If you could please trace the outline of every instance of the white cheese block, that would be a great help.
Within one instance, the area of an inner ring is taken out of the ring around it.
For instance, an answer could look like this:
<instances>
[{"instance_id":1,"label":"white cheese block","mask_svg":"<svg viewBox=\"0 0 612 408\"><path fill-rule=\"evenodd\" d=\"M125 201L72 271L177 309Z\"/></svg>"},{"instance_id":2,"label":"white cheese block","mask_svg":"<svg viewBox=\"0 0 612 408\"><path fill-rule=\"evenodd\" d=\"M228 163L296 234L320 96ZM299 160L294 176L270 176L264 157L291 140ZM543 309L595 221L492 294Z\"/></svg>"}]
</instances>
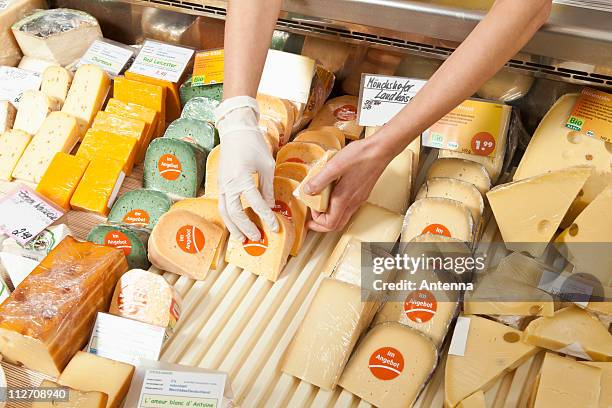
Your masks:
<instances>
[{"instance_id":1,"label":"white cheese block","mask_svg":"<svg viewBox=\"0 0 612 408\"><path fill-rule=\"evenodd\" d=\"M18 68L35 72L42 74L48 67L59 66L56 62L39 59L26 56L24 56L19 63Z\"/></svg>"},{"instance_id":2,"label":"white cheese block","mask_svg":"<svg viewBox=\"0 0 612 408\"><path fill-rule=\"evenodd\" d=\"M12 174L15 167L32 138L30 134L20 130L10 130L0 134L0 180L11 181L12 179Z\"/></svg>"},{"instance_id":3,"label":"white cheese block","mask_svg":"<svg viewBox=\"0 0 612 408\"><path fill-rule=\"evenodd\" d=\"M14 123L17 111L15 107L12 103L8 101L2 100L0 103L0 133L3 133L13 128Z\"/></svg>"},{"instance_id":4,"label":"white cheese block","mask_svg":"<svg viewBox=\"0 0 612 408\"><path fill-rule=\"evenodd\" d=\"M48 8L44 0L10 0L0 3L0 65L9 66L16 66L20 60L22 55L20 48L15 39L11 30L11 26L16 22L36 9Z\"/></svg>"},{"instance_id":5,"label":"white cheese block","mask_svg":"<svg viewBox=\"0 0 612 408\"><path fill-rule=\"evenodd\" d=\"M402 242L408 242L422 234L436 234L458 239L465 242L472 242L473 238L474 226L472 216L469 209L462 203L451 199L435 197L437 198L425 198L415 201L407 211L402 232Z\"/></svg>"},{"instance_id":6,"label":"white cheese block","mask_svg":"<svg viewBox=\"0 0 612 408\"><path fill-rule=\"evenodd\" d=\"M592 168L583 166L577 166L542 174L534 177L498 186L486 194L507 249L519 252L525 251L536 257L542 255L572 203L587 180L591 176Z\"/></svg>"},{"instance_id":7,"label":"white cheese block","mask_svg":"<svg viewBox=\"0 0 612 408\"><path fill-rule=\"evenodd\" d=\"M423 184L415 196L415 200L431 197L437 197L451 199L463 203L470 211L476 227L480 224L480 220L484 211L484 201L482 195L474 185L470 183L456 179L448 178L432 178Z\"/></svg>"},{"instance_id":8,"label":"white cheese block","mask_svg":"<svg viewBox=\"0 0 612 408\"><path fill-rule=\"evenodd\" d=\"M491 187L491 179L486 169L482 164L469 160L454 158L442 158L434 161L429 169L427 173L427 180L438 177L458 179L475 185L478 190L484 195Z\"/></svg>"},{"instance_id":9,"label":"white cheese block","mask_svg":"<svg viewBox=\"0 0 612 408\"><path fill-rule=\"evenodd\" d=\"M42 76L41 91L47 95L60 101L63 106L67 95L74 75L66 69L60 66L52 66L45 69Z\"/></svg>"},{"instance_id":10,"label":"white cheese block","mask_svg":"<svg viewBox=\"0 0 612 408\"><path fill-rule=\"evenodd\" d=\"M397 213L404 214L410 205L413 174L413 159L414 155L411 148L407 147L389 163L377 181L370 194L367 201Z\"/></svg>"},{"instance_id":11,"label":"white cheese block","mask_svg":"<svg viewBox=\"0 0 612 408\"><path fill-rule=\"evenodd\" d=\"M43 122L50 113L61 109L61 105L60 101L40 91L29 90L24 92L20 101L19 106L13 127L13 129L22 130L32 135L36 134L41 127Z\"/></svg>"}]
</instances>

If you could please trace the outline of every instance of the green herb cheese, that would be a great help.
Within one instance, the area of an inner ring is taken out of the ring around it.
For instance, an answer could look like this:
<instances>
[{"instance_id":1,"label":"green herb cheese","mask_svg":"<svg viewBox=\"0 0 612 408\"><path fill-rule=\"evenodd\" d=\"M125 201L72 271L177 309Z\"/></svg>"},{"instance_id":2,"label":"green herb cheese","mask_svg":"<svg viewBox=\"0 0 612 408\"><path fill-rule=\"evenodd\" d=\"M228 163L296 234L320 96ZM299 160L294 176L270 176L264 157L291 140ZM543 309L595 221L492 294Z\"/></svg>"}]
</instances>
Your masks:
<instances>
[{"instance_id":1,"label":"green herb cheese","mask_svg":"<svg viewBox=\"0 0 612 408\"><path fill-rule=\"evenodd\" d=\"M127 260L130 269L148 269L150 265L148 258L147 250L149 235L147 230L127 226L108 224L101 224L93 228L88 235L87 240L97 244L112 247L123 250Z\"/></svg>"},{"instance_id":2,"label":"green herb cheese","mask_svg":"<svg viewBox=\"0 0 612 408\"><path fill-rule=\"evenodd\" d=\"M187 102L184 107L181 116L183 118L187 118L210 122L214 124L215 120L214 112L220 101L205 97L194 97Z\"/></svg>"},{"instance_id":3,"label":"green herb cheese","mask_svg":"<svg viewBox=\"0 0 612 408\"><path fill-rule=\"evenodd\" d=\"M180 118L171 123L166 130L164 137L180 140L195 144L209 153L215 146L219 144L219 136L215 126L208 122L196 119Z\"/></svg>"},{"instance_id":4,"label":"green herb cheese","mask_svg":"<svg viewBox=\"0 0 612 408\"><path fill-rule=\"evenodd\" d=\"M108 216L109 222L151 229L155 226L158 220L163 214L169 210L173 203L169 196L160 191L142 189L136 190L128 191L117 199Z\"/></svg>"},{"instance_id":5,"label":"green herb cheese","mask_svg":"<svg viewBox=\"0 0 612 408\"><path fill-rule=\"evenodd\" d=\"M197 97L206 97L221 102L223 94L223 84L216 84L196 86L192 86L192 79L191 77L183 83L180 87L179 91L181 103L181 106L185 106L190 99Z\"/></svg>"}]
</instances>

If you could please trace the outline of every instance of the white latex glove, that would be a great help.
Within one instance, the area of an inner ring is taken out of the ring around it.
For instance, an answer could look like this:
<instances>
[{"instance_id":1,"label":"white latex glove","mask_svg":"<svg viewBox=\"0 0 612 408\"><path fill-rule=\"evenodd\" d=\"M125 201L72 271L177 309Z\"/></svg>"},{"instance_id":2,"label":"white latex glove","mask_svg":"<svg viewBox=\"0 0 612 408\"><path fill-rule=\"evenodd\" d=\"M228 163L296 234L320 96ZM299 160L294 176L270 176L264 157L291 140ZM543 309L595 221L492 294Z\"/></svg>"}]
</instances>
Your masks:
<instances>
[{"instance_id":1,"label":"white latex glove","mask_svg":"<svg viewBox=\"0 0 612 408\"><path fill-rule=\"evenodd\" d=\"M273 185L275 162L265 141L264 136L258 126L259 109L255 99L247 96L240 96L226 100L218 106L215 112L216 120L221 142L218 175L219 197L219 211L233 239L244 241L246 237L254 242L261 239L260 231L244 212L241 201L241 195L269 229L276 232L280 226L271 208L275 205ZM253 173L258 173L261 192L257 189L253 179Z\"/></svg>"}]
</instances>

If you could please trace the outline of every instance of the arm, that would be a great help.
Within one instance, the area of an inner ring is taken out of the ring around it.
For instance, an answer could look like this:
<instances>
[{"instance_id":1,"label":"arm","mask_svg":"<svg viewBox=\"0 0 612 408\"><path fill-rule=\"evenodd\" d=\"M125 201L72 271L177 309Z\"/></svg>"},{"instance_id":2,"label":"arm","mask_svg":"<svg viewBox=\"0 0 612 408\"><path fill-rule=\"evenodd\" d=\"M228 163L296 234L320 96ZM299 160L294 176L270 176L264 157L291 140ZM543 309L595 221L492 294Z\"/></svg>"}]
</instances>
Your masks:
<instances>
[{"instance_id":1,"label":"arm","mask_svg":"<svg viewBox=\"0 0 612 408\"><path fill-rule=\"evenodd\" d=\"M378 132L370 138L351 143L337 155L308 187L311 192L316 193L332 182L338 180L333 192L328 213L314 215L309 227L318 231L328 231L342 228L361 203L367 199L371 190L389 162L420 134L466 99L470 97L528 42L549 16L552 0L497 0L487 15L438 70L408 105Z\"/></svg>"}]
</instances>

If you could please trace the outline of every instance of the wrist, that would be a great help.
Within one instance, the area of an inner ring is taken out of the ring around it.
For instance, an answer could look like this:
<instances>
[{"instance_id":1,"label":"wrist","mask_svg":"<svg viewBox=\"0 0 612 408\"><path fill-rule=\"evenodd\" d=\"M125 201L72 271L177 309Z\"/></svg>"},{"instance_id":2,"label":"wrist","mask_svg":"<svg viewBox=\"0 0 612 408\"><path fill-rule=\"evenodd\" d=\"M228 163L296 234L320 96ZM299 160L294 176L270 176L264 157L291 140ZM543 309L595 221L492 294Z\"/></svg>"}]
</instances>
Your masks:
<instances>
[{"instance_id":1,"label":"wrist","mask_svg":"<svg viewBox=\"0 0 612 408\"><path fill-rule=\"evenodd\" d=\"M377 133L366 139L365 140L369 143L368 149L372 149L377 158L389 164L391 160L405 149L404 142L393 133L388 130L387 127L382 127Z\"/></svg>"}]
</instances>

